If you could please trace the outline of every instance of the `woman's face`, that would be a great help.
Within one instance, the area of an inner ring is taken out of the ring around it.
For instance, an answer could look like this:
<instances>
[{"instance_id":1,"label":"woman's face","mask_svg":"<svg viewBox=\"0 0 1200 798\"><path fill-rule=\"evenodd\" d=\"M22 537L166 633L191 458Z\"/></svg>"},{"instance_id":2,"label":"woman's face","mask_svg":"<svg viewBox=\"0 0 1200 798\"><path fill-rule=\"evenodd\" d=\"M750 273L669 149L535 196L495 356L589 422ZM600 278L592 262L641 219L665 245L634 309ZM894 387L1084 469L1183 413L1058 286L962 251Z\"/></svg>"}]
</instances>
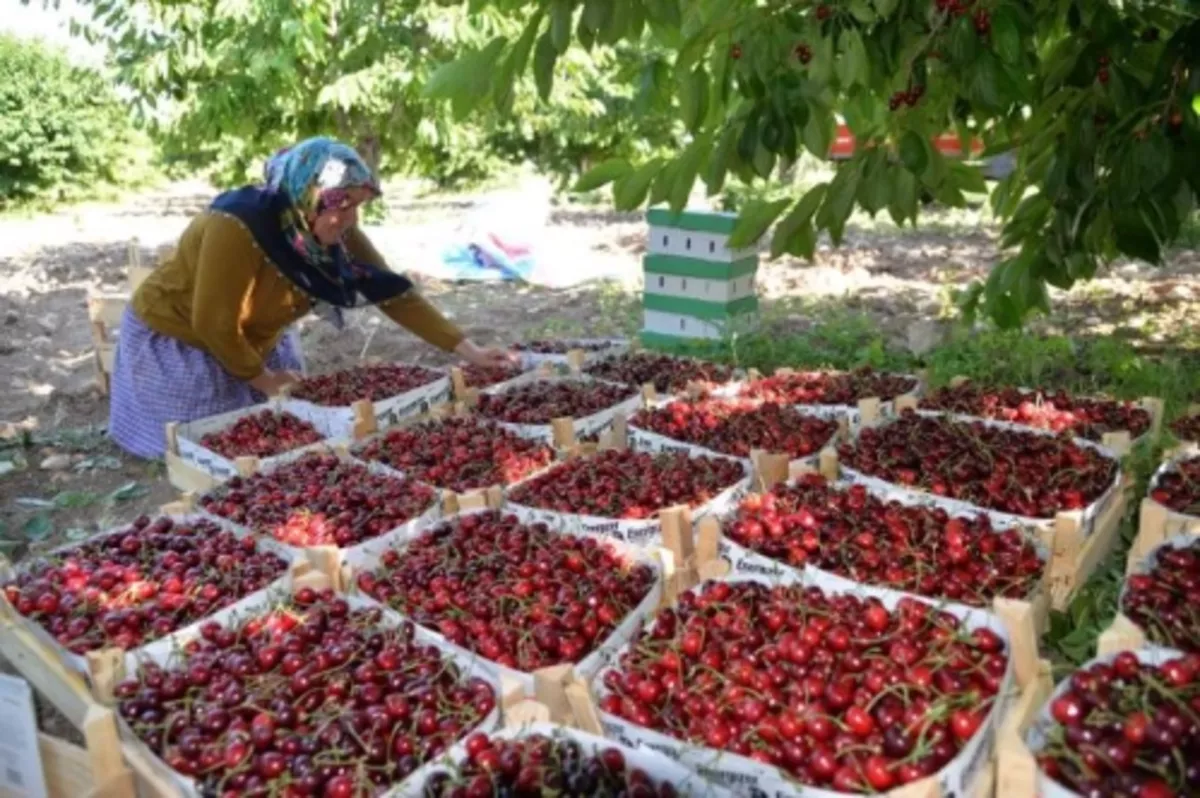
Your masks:
<instances>
[{"instance_id":1,"label":"woman's face","mask_svg":"<svg viewBox=\"0 0 1200 798\"><path fill-rule=\"evenodd\" d=\"M372 198L373 192L365 188L352 188L347 190L337 203L321 211L310 220L310 226L315 237L323 245L329 246L340 242L344 236L358 221L358 206Z\"/></svg>"}]
</instances>

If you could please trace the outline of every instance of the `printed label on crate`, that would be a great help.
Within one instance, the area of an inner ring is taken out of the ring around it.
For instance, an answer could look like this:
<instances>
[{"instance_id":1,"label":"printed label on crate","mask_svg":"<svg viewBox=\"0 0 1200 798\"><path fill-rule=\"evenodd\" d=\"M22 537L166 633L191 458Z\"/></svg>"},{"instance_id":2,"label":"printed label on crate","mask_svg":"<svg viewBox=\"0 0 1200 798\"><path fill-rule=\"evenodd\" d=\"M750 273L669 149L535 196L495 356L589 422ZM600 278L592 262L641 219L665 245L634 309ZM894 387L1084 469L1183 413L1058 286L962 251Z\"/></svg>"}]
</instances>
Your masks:
<instances>
[{"instance_id":1,"label":"printed label on crate","mask_svg":"<svg viewBox=\"0 0 1200 798\"><path fill-rule=\"evenodd\" d=\"M449 376L443 376L431 382L400 395L384 399L372 404L376 427L382 430L412 416L428 412L431 407L449 399L452 391ZM356 422L354 409L349 406L329 407L298 399L287 399L282 403L285 409L317 427L329 439L353 440Z\"/></svg>"},{"instance_id":2,"label":"printed label on crate","mask_svg":"<svg viewBox=\"0 0 1200 798\"><path fill-rule=\"evenodd\" d=\"M803 571L794 569L753 551L729 539L723 535L718 544L718 551L721 557L730 563L730 573L762 576L775 580L787 577L799 578Z\"/></svg>"},{"instance_id":3,"label":"printed label on crate","mask_svg":"<svg viewBox=\"0 0 1200 798\"><path fill-rule=\"evenodd\" d=\"M590 365L626 353L630 348L630 342L625 339L602 339L569 339L562 342L570 347L603 346L604 348L596 350L584 349L584 366ZM535 367L544 363L559 364L565 364L569 361L566 353L541 353L517 350L522 367L527 369Z\"/></svg>"},{"instance_id":4,"label":"printed label on crate","mask_svg":"<svg viewBox=\"0 0 1200 798\"><path fill-rule=\"evenodd\" d=\"M660 435L629 424L627 428L629 447L636 451L651 453L681 453L690 456L713 456L730 457L709 449Z\"/></svg>"},{"instance_id":5,"label":"printed label on crate","mask_svg":"<svg viewBox=\"0 0 1200 798\"><path fill-rule=\"evenodd\" d=\"M44 776L32 687L22 678L6 674L0 674L0 792L9 792L27 798L44 798L48 795Z\"/></svg>"},{"instance_id":6,"label":"printed label on crate","mask_svg":"<svg viewBox=\"0 0 1200 798\"><path fill-rule=\"evenodd\" d=\"M571 531L579 531L609 537L635 545L645 545L657 542L661 534L661 523L657 518L644 520L623 520L580 514L566 513L524 505L517 503L506 505L510 509L518 508L539 522ZM750 490L750 477L747 476L720 493L708 502L692 509L692 522L711 515L719 518L731 512Z\"/></svg>"}]
</instances>

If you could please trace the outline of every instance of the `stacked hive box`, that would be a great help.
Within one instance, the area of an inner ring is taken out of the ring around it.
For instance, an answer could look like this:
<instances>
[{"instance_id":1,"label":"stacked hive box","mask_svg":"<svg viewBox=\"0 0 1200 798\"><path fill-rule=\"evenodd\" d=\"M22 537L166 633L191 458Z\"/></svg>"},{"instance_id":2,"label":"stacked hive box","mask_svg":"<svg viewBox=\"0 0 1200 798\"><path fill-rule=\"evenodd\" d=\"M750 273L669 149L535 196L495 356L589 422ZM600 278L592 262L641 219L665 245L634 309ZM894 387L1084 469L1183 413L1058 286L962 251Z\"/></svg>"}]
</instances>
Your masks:
<instances>
[{"instance_id":1,"label":"stacked hive box","mask_svg":"<svg viewBox=\"0 0 1200 798\"><path fill-rule=\"evenodd\" d=\"M737 215L711 212L685 211L676 215L665 209L653 209L648 212L649 238L644 264L644 325L641 337L646 344L672 345L691 339L719 339L733 332L744 332L758 320L758 306L755 281L758 261L756 249L730 250L727 241L736 221Z\"/></svg>"}]
</instances>

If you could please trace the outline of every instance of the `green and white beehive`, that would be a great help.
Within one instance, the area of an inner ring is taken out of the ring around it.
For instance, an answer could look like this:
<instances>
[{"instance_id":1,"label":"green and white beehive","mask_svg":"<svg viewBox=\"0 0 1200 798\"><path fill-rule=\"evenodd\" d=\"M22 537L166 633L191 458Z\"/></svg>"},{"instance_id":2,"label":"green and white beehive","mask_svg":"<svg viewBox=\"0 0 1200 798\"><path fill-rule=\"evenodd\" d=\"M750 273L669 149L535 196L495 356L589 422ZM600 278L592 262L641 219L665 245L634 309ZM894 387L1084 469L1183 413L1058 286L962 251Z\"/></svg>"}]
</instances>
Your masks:
<instances>
[{"instance_id":1,"label":"green and white beehive","mask_svg":"<svg viewBox=\"0 0 1200 798\"><path fill-rule=\"evenodd\" d=\"M743 332L754 325L758 318L758 302L756 293L757 249L730 250L727 243L737 218L735 214L689 210L676 215L665 209L651 209L648 213L649 235L644 264L644 324L641 336L645 343L672 345L691 339L719 339L734 331Z\"/></svg>"}]
</instances>

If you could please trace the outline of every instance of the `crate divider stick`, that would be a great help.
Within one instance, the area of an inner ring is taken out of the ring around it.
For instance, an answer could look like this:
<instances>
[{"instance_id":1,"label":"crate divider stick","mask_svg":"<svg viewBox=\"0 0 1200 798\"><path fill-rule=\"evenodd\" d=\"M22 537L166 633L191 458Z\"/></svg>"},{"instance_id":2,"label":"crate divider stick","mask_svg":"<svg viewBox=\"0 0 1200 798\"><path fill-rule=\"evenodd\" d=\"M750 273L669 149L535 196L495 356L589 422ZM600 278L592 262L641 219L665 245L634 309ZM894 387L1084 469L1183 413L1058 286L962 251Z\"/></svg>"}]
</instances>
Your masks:
<instances>
[{"instance_id":1,"label":"crate divider stick","mask_svg":"<svg viewBox=\"0 0 1200 798\"><path fill-rule=\"evenodd\" d=\"M612 448L619 450L625 450L629 448L628 435L628 421L625 413L616 413L613 418L612 425L610 430L611 434Z\"/></svg>"},{"instance_id":2,"label":"crate divider stick","mask_svg":"<svg viewBox=\"0 0 1200 798\"><path fill-rule=\"evenodd\" d=\"M866 426L874 425L881 419L881 402L878 397L862 398L857 403L859 413L860 423ZM840 429L843 419L839 419L839 427Z\"/></svg>"},{"instance_id":3,"label":"crate divider stick","mask_svg":"<svg viewBox=\"0 0 1200 798\"><path fill-rule=\"evenodd\" d=\"M682 564L678 562L674 553L666 547L658 547L653 550L653 554L659 561L661 565L662 591L659 605L659 609L675 606L678 596L678 574Z\"/></svg>"},{"instance_id":4,"label":"crate divider stick","mask_svg":"<svg viewBox=\"0 0 1200 798\"><path fill-rule=\"evenodd\" d=\"M769 492L776 484L788 480L789 458L786 454L773 453L757 449L751 451L750 458L753 465L754 477L754 482L756 489L764 493Z\"/></svg>"},{"instance_id":5,"label":"crate divider stick","mask_svg":"<svg viewBox=\"0 0 1200 798\"><path fill-rule=\"evenodd\" d=\"M673 599L694 585L697 581L693 561L695 545L690 509L685 504L664 509L660 512L661 534L664 548L669 554L674 567L669 584L664 585L664 594L670 593Z\"/></svg>"},{"instance_id":6,"label":"crate divider stick","mask_svg":"<svg viewBox=\"0 0 1200 798\"><path fill-rule=\"evenodd\" d=\"M663 509L660 513L663 546L671 551L677 562L686 564L694 554L695 546L690 508L684 504Z\"/></svg>"},{"instance_id":7,"label":"crate divider stick","mask_svg":"<svg viewBox=\"0 0 1200 798\"><path fill-rule=\"evenodd\" d=\"M465 397L468 390L468 386L463 372L461 367L455 366L450 368L450 373L452 389L452 395L455 400L461 400Z\"/></svg>"},{"instance_id":8,"label":"crate divider stick","mask_svg":"<svg viewBox=\"0 0 1200 798\"><path fill-rule=\"evenodd\" d=\"M196 494L192 492L182 492L176 501L161 505L159 509L161 514L168 515L186 515L195 511L196 507Z\"/></svg>"},{"instance_id":9,"label":"crate divider stick","mask_svg":"<svg viewBox=\"0 0 1200 798\"><path fill-rule=\"evenodd\" d=\"M837 479L840 473L840 468L837 451L833 448L827 447L820 452L818 460L819 466L819 473L829 481L833 481Z\"/></svg>"},{"instance_id":10,"label":"crate divider stick","mask_svg":"<svg viewBox=\"0 0 1200 798\"><path fill-rule=\"evenodd\" d=\"M1097 642L1097 656L1105 656L1124 650L1137 650L1145 647L1148 641L1144 631L1122 612L1118 611L1111 625L1099 635Z\"/></svg>"},{"instance_id":11,"label":"crate divider stick","mask_svg":"<svg viewBox=\"0 0 1200 798\"><path fill-rule=\"evenodd\" d=\"M1020 693L1000 723L996 741L996 796L1033 796L1038 794L1038 767L1024 740L1024 734L1054 690L1051 663L1040 658L1033 680L1027 684L1020 686Z\"/></svg>"},{"instance_id":12,"label":"crate divider stick","mask_svg":"<svg viewBox=\"0 0 1200 798\"><path fill-rule=\"evenodd\" d=\"M187 462L179 453L178 434L179 423L171 421L165 425L165 435L166 447L164 455L169 483L184 492L205 493L216 487L218 482L214 477Z\"/></svg>"},{"instance_id":13,"label":"crate divider stick","mask_svg":"<svg viewBox=\"0 0 1200 798\"><path fill-rule=\"evenodd\" d=\"M550 710L547 706L533 699L523 699L504 709L503 716L503 725L510 728L520 728L540 723L553 723Z\"/></svg>"},{"instance_id":14,"label":"crate divider stick","mask_svg":"<svg viewBox=\"0 0 1200 798\"><path fill-rule=\"evenodd\" d=\"M573 715L574 726L583 731L601 737L605 736L600 716L591 693L586 683L581 680L576 676L564 687L564 692Z\"/></svg>"},{"instance_id":15,"label":"crate divider stick","mask_svg":"<svg viewBox=\"0 0 1200 798\"><path fill-rule=\"evenodd\" d=\"M570 719L572 715L569 701L565 691L566 686L575 675L571 664L561 664L534 670L534 699L549 709L551 721L560 724Z\"/></svg>"},{"instance_id":16,"label":"crate divider stick","mask_svg":"<svg viewBox=\"0 0 1200 798\"><path fill-rule=\"evenodd\" d=\"M581 349L571 349L566 354L566 360L570 373L577 375L582 373L587 360L586 352Z\"/></svg>"},{"instance_id":17,"label":"crate divider stick","mask_svg":"<svg viewBox=\"0 0 1200 798\"><path fill-rule=\"evenodd\" d=\"M376 433L378 429L378 423L375 413L373 403L368 400L359 400L350 404L354 419L352 434L354 440L361 440Z\"/></svg>"},{"instance_id":18,"label":"crate divider stick","mask_svg":"<svg viewBox=\"0 0 1200 798\"><path fill-rule=\"evenodd\" d=\"M560 417L551 420L551 426L553 443L556 448L563 449L569 449L576 444L575 422L573 417Z\"/></svg>"},{"instance_id":19,"label":"crate divider stick","mask_svg":"<svg viewBox=\"0 0 1200 798\"><path fill-rule=\"evenodd\" d=\"M115 702L115 686L126 677L125 668L125 652L120 649L109 647L85 653L85 658L91 690L98 703L109 706Z\"/></svg>"},{"instance_id":20,"label":"crate divider stick","mask_svg":"<svg viewBox=\"0 0 1200 798\"><path fill-rule=\"evenodd\" d=\"M644 402L648 405L652 405L658 401L658 395L656 387L653 382L648 382L643 384L641 390Z\"/></svg>"}]
</instances>

